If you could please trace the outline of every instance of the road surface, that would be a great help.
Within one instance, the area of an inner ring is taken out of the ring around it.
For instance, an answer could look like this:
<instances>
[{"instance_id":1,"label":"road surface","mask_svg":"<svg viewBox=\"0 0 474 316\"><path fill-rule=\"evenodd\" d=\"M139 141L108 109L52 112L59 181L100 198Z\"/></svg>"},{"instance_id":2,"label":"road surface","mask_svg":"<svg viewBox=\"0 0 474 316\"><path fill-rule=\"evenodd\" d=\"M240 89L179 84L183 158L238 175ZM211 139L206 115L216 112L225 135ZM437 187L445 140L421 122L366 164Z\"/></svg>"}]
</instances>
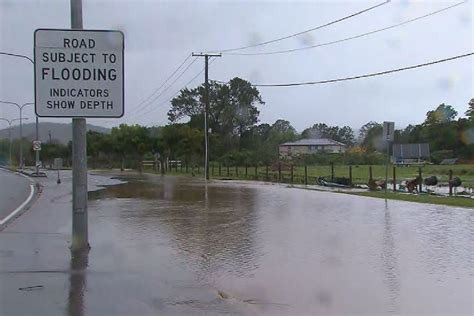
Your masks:
<instances>
[{"instance_id":1,"label":"road surface","mask_svg":"<svg viewBox=\"0 0 474 316\"><path fill-rule=\"evenodd\" d=\"M30 193L30 181L25 177L9 171L0 168L0 222L4 219L12 212L17 208L29 197Z\"/></svg>"}]
</instances>

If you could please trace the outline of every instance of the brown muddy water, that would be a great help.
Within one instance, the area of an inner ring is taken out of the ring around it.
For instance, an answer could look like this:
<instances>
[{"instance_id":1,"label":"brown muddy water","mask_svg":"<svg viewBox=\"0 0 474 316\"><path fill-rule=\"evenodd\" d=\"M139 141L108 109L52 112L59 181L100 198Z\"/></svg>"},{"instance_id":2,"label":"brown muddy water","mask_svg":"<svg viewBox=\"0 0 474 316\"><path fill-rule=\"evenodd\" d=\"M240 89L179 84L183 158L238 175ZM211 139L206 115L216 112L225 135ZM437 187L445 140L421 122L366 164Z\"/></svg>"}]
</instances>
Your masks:
<instances>
[{"instance_id":1,"label":"brown muddy water","mask_svg":"<svg viewBox=\"0 0 474 316\"><path fill-rule=\"evenodd\" d=\"M414 315L469 315L473 313L473 210L360 197L290 188L280 185L237 182L211 181L206 185L203 180L194 178L128 175L120 178L128 182L90 193L90 232L93 245L87 264L87 279L71 280L70 307L91 314L147 314L194 315L199 314L290 315L372 315L391 314Z\"/></svg>"}]
</instances>

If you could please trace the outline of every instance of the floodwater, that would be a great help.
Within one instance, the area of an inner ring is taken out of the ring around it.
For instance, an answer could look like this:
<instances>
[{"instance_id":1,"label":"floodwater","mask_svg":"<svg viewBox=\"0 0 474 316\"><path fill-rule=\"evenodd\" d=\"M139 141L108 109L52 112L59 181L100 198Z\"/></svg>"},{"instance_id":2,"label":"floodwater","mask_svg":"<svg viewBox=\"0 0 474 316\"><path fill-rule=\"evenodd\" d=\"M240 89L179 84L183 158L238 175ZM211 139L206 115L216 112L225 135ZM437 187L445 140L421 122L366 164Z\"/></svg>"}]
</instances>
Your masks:
<instances>
[{"instance_id":1,"label":"floodwater","mask_svg":"<svg viewBox=\"0 0 474 316\"><path fill-rule=\"evenodd\" d=\"M88 269L88 274L73 274L70 279L69 310L89 314L168 314L172 315L227 314L262 315L371 315L392 314L415 315L471 315L473 311L473 210L368 198L290 188L281 185L238 182L211 181L207 185L199 178L130 175L120 178L127 182L89 193L90 231L93 247L88 257L71 261L71 268Z\"/></svg>"}]
</instances>

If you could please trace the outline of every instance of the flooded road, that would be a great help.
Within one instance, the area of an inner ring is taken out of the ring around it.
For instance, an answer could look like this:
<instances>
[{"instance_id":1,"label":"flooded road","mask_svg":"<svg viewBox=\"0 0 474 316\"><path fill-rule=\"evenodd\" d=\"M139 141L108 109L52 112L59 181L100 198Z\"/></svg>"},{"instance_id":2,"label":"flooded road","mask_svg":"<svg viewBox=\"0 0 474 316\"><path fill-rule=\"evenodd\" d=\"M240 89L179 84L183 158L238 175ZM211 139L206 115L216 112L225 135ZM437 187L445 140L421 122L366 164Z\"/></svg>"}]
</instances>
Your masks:
<instances>
[{"instance_id":1,"label":"flooded road","mask_svg":"<svg viewBox=\"0 0 474 316\"><path fill-rule=\"evenodd\" d=\"M201 179L190 178L130 175L123 178L128 182L89 193L90 231L93 246L87 263L88 279L77 282L79 289L71 283L73 293L82 293L85 287L93 290L70 300L72 310L86 310L88 314L101 314L100 305L118 305L116 313L146 314L153 310L171 314L210 314L293 315L327 314L342 315L418 314L468 315L473 313L473 210L358 197L340 194L293 189L278 185L211 181L207 186ZM120 272L109 278L105 272L111 270ZM107 295L107 288L113 286L114 295ZM130 311L124 310L124 306L134 306ZM102 271L102 278L92 277Z\"/></svg>"}]
</instances>

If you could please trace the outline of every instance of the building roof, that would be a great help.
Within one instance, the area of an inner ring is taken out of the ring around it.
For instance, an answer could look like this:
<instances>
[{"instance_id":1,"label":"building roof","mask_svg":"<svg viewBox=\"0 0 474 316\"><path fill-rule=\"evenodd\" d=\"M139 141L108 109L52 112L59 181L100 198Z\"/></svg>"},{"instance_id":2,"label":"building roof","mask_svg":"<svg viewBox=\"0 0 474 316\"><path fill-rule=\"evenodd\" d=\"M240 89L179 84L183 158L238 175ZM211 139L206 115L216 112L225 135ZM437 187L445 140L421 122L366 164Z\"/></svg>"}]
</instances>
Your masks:
<instances>
[{"instance_id":1,"label":"building roof","mask_svg":"<svg viewBox=\"0 0 474 316\"><path fill-rule=\"evenodd\" d=\"M292 142L287 142L279 145L282 146L331 146L333 145L346 146L346 145L337 141L331 139L323 138L320 138L316 139L303 139Z\"/></svg>"}]
</instances>

